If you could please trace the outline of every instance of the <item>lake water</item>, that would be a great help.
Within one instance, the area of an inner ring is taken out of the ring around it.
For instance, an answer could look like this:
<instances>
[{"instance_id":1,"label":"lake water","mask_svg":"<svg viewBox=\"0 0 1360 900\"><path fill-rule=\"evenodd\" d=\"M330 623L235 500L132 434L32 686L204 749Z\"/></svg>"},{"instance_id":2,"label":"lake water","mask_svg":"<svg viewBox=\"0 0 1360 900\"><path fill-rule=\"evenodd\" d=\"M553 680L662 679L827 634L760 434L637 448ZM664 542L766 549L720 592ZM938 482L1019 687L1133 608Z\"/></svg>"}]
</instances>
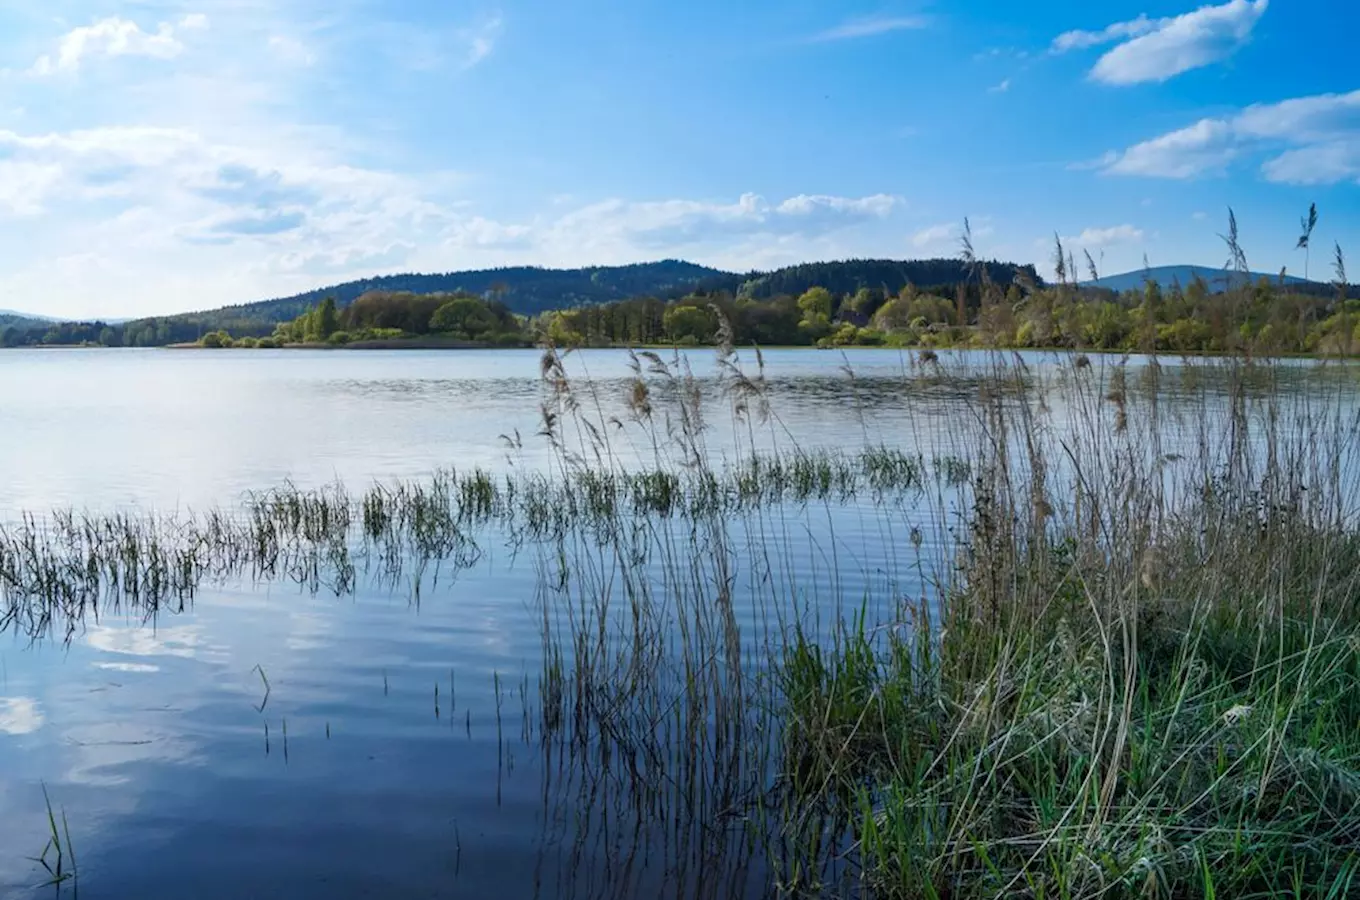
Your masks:
<instances>
[{"instance_id":1,"label":"lake water","mask_svg":"<svg viewBox=\"0 0 1360 900\"><path fill-rule=\"evenodd\" d=\"M609 818L620 798L559 757L539 733L544 555L488 532L475 565L421 585L360 576L354 593L317 592L289 580L228 579L203 587L189 607L148 620L129 607L86 618L70 640L38 640L11 628L0 642L0 896L49 895L37 857L49 835L43 789L68 820L84 897L204 897L761 896L768 876L759 865L678 869L667 860L704 855L654 843L645 812ZM536 352L53 351L0 352L0 523L63 506L97 511L231 508L253 489L425 478L439 468L551 471L556 457L542 436L540 357ZM926 377L910 355L887 351L767 351L763 362L774 418L749 431L720 393L711 351L685 356L710 400L706 441L714 458L737 457L745 446L843 450L882 444L935 455L968 453L977 385L967 378ZM760 592L754 547L784 546L766 572L797 583L811 613L879 591L912 596L921 589L907 535L919 511L858 501L785 509L778 518L734 521L737 599ZM629 358L620 351L590 351L567 359L583 408L603 421L623 414ZM626 466L654 453L626 427L610 440ZM1055 389L1047 414L1065 420L1089 414ZM1023 358L1035 372L1070 370L1071 359L1032 354ZM744 641L760 630L759 613L737 603ZM1288 367L1304 390L1320 370L1300 363ZM1342 369L1327 384L1353 384L1354 372ZM983 365L982 357L946 356L945 362ZM790 544L789 529L812 538Z\"/></svg>"}]
</instances>

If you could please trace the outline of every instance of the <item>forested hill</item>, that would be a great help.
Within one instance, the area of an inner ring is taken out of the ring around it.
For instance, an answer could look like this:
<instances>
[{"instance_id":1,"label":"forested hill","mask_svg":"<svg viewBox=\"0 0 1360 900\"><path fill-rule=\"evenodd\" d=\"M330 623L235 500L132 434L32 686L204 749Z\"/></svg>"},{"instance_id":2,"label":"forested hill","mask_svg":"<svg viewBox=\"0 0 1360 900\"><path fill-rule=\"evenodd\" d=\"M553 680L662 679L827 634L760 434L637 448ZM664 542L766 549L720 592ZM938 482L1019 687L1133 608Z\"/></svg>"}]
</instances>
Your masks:
<instances>
[{"instance_id":1,"label":"forested hill","mask_svg":"<svg viewBox=\"0 0 1360 900\"><path fill-rule=\"evenodd\" d=\"M624 266L559 269L516 267L434 274L402 274L370 278L322 288L293 296L230 307L219 311L226 318L277 323L291 320L329 296L342 308L367 292L378 291L423 294L465 292L480 295L495 295L513 311L522 315L532 315L552 309L619 300L641 295L664 297L680 295L696 288L724 286L738 276L683 261L669 260Z\"/></svg>"},{"instance_id":2,"label":"forested hill","mask_svg":"<svg viewBox=\"0 0 1360 900\"><path fill-rule=\"evenodd\" d=\"M756 299L800 294L816 285L836 293L852 293L864 287L895 293L909 283L922 287L952 285L970 278L969 269L957 259L924 260L852 260L803 264L763 273L735 274L679 260L618 266L569 269L518 267L435 274L400 274L353 281L287 297L223 308L206 314L188 314L194 318L271 323L290 321L327 297L333 297L341 309L369 291L427 294L461 291L484 296L494 295L516 314L530 316L547 311L645 296L671 299L696 290L725 291ZM987 263L990 278L1008 285L1019 271L1036 283L1040 281L1032 265L1020 266L1008 263Z\"/></svg>"},{"instance_id":3,"label":"forested hill","mask_svg":"<svg viewBox=\"0 0 1360 900\"><path fill-rule=\"evenodd\" d=\"M755 273L741 277L740 295L756 299L763 299L783 295L797 296L813 287L822 287L834 294L852 294L863 288L895 294L908 284L924 289L951 286L980 277L980 270L974 270L958 259L901 260L865 259L801 264L765 273ZM1043 283L1033 266L999 262L982 263L990 280L1007 286L1020 274L1036 285Z\"/></svg>"}]
</instances>

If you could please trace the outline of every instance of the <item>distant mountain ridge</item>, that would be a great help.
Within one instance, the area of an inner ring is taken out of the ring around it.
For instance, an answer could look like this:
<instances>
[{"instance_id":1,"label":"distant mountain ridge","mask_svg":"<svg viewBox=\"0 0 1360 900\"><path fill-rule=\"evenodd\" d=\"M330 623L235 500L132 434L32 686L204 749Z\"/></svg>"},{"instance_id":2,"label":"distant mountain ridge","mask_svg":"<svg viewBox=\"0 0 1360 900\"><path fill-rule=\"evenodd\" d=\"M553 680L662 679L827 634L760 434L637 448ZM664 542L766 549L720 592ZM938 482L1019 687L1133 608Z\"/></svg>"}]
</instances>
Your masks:
<instances>
[{"instance_id":1,"label":"distant mountain ridge","mask_svg":"<svg viewBox=\"0 0 1360 900\"><path fill-rule=\"evenodd\" d=\"M1164 288L1169 288L1174 282L1186 287L1197 276L1207 284L1211 293L1221 293L1230 287L1242 284L1243 275L1230 270L1194 265L1168 265L1103 277L1097 280L1081 282L1081 287L1103 288L1119 292L1142 289L1146 281L1154 281ZM1285 274L1285 284L1294 286L1303 285L1323 287L1322 283ZM1278 284L1280 274L1250 272L1247 276L1253 284L1263 277Z\"/></svg>"},{"instance_id":2,"label":"distant mountain ridge","mask_svg":"<svg viewBox=\"0 0 1360 900\"><path fill-rule=\"evenodd\" d=\"M60 321L55 318L6 309L0 309L0 327L7 327L11 326L23 328L35 327Z\"/></svg>"}]
</instances>

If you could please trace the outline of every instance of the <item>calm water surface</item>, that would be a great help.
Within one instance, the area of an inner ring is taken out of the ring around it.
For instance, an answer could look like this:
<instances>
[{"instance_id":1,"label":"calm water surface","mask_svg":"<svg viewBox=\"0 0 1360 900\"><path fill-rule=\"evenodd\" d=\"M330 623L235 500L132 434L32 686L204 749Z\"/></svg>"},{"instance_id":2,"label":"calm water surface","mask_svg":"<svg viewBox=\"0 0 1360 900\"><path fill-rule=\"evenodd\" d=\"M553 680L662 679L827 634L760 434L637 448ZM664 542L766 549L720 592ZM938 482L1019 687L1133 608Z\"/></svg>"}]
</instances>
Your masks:
<instances>
[{"instance_id":1,"label":"calm water surface","mask_svg":"<svg viewBox=\"0 0 1360 900\"><path fill-rule=\"evenodd\" d=\"M35 863L48 833L42 786L68 818L84 897L347 897L614 896L623 884L646 895L762 893L759 867L720 888L666 870L663 854L646 854L622 880L614 870L630 841L597 822L599 800L569 781L530 733L542 647L535 604L541 575L533 557L488 536L478 565L423 588L417 604L410 585L364 580L353 595L314 594L291 583L228 583L203 590L189 609L148 622L128 613L87 621L69 645L0 636L0 896L50 895ZM553 458L541 437L539 355L531 351L439 352L60 351L0 352L0 521L65 505L98 510L230 507L246 492L292 482L302 486L420 477L442 467L547 468ZM909 356L887 351L770 351L763 360L776 418L754 437L757 444L848 449L878 443L960 454L976 386L966 378L920 380ZM913 592L908 510L877 510L853 503L786 513L819 550L785 559L807 593L839 601L875 590ZM592 351L568 358L570 373L597 386L580 396L607 417L621 413L629 358L619 351ZM715 457L735 453L745 434L720 400L711 352L686 357L712 399L708 438ZM639 442L620 431L615 443L620 457L647 457ZM1039 373L1059 366L1057 358L1030 354L1025 361ZM748 638L760 625L753 611L738 611ZM1052 415L1079 415L1055 392Z\"/></svg>"}]
</instances>

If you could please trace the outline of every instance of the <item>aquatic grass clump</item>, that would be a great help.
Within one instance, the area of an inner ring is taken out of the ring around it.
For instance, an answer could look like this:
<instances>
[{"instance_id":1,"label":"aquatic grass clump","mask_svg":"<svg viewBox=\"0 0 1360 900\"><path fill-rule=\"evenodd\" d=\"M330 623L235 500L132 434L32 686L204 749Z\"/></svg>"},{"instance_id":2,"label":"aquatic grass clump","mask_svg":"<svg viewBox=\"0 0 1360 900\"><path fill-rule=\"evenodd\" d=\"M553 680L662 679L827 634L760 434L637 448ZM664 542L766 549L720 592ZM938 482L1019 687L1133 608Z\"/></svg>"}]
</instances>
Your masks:
<instances>
[{"instance_id":1,"label":"aquatic grass clump","mask_svg":"<svg viewBox=\"0 0 1360 900\"><path fill-rule=\"evenodd\" d=\"M656 518L692 522L734 516L760 508L832 500L845 503L859 496L909 496L923 490L917 463L894 459L893 450L871 449L858 454L830 452L751 456L734 465L719 463L681 470L570 468L556 475L522 471L498 478L483 470L439 470L424 480L377 484L356 496L338 483L311 490L290 485L247 496L239 509L107 514L57 510L45 518L25 512L16 523L0 523L0 630L14 628L36 639L59 627L70 637L80 619L124 608L149 616L185 608L203 584L240 578L289 581L305 587L348 594L364 572L390 583L433 566L455 572L475 566L489 537L508 537L513 545L556 540L580 528L605 541L616 530Z\"/></svg>"}]
</instances>

